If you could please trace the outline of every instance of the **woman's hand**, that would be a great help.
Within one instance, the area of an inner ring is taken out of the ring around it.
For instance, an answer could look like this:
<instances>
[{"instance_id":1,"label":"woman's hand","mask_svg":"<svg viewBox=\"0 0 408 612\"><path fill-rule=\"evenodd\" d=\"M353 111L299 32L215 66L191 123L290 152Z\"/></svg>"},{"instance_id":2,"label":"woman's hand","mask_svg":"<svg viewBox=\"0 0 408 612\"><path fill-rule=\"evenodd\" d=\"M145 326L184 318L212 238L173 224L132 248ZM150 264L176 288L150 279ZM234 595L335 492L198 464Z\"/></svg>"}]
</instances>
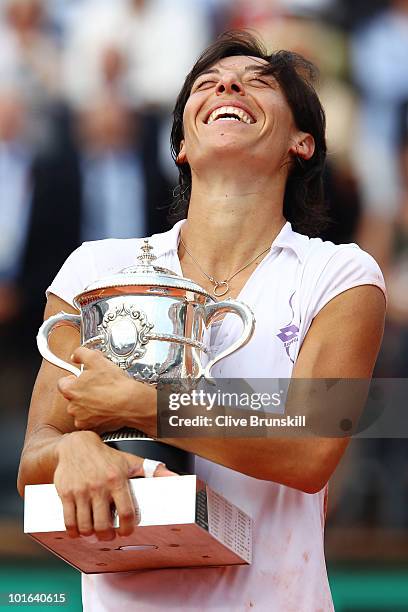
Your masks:
<instances>
[{"instance_id":1,"label":"woman's hand","mask_svg":"<svg viewBox=\"0 0 408 612\"><path fill-rule=\"evenodd\" d=\"M81 347L76 349L72 357L73 361L84 365L84 369L80 377L68 376L61 378L58 382L58 389L68 401L67 411L74 419L74 424L77 429L89 429L100 432L113 431L124 426L135 426L135 420L138 406L145 410L145 416L155 422L156 418L156 404L154 400L150 409L145 397L149 390L153 400L154 390L132 379L120 368L111 362L99 351ZM142 393L144 401L138 402Z\"/></svg>"},{"instance_id":2,"label":"woman's hand","mask_svg":"<svg viewBox=\"0 0 408 612\"><path fill-rule=\"evenodd\" d=\"M138 522L138 514L137 501L133 499L128 479L133 477L144 476L143 465L143 458L113 449L103 443L97 434L87 431L64 434L57 446L57 465L54 475L54 483L63 505L64 520L68 534L72 537L87 536L94 534L101 540L112 540L115 536L112 514L112 503L115 507L119 518L118 534L125 536L131 534ZM171 476L176 475L167 469L164 464L159 464L156 469L154 476Z\"/></svg>"}]
</instances>

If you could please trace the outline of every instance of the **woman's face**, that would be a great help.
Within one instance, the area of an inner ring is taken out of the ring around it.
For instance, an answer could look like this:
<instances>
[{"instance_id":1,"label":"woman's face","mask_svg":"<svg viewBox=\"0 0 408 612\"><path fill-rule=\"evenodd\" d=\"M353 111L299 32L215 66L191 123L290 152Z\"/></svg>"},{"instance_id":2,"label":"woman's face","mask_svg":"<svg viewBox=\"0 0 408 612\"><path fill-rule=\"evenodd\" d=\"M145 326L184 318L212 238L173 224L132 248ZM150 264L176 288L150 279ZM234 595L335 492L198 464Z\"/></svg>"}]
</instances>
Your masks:
<instances>
[{"instance_id":1,"label":"woman's face","mask_svg":"<svg viewBox=\"0 0 408 612\"><path fill-rule=\"evenodd\" d=\"M298 153L296 147L302 133L296 127L292 113L282 89L273 75L262 75L260 71L267 62L259 58L243 56L225 57L199 76L193 84L190 96L185 106L183 119L184 137L179 156L179 162L187 161L192 169L204 163L219 163L224 160L246 161L251 164L254 160L269 171L288 166L292 153Z\"/></svg>"}]
</instances>

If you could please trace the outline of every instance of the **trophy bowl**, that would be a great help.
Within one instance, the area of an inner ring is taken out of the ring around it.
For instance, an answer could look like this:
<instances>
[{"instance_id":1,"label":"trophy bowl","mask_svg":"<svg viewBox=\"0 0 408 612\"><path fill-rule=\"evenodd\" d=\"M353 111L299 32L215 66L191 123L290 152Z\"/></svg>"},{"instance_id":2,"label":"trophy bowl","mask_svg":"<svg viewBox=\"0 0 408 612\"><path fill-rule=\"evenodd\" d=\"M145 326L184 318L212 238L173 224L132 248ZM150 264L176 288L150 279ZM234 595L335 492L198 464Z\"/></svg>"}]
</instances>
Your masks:
<instances>
[{"instance_id":1,"label":"trophy bowl","mask_svg":"<svg viewBox=\"0 0 408 612\"><path fill-rule=\"evenodd\" d=\"M169 270L154 265L155 257L149 242L145 239L138 259L139 263L92 284L74 298L74 303L80 314L59 313L46 320L40 328L37 337L37 345L42 356L51 363L78 376L82 370L58 357L49 349L48 338L55 327L63 324L73 326L80 331L82 346L100 351L137 381L153 385L176 381L185 390L193 389L202 380L213 382L211 371L214 365L246 344L252 336L255 324L254 314L247 305L237 300L229 299L217 301L205 290L192 280L180 276ZM241 336L212 359L210 355L210 325L228 312L240 317L243 324ZM152 447L152 454L146 451L150 439L136 430L127 429L119 432L104 434L103 439L120 450L129 450L129 441L136 440L143 444L143 451L132 451L148 458L161 460L156 451L159 443ZM191 473L191 461L187 459L182 473Z\"/></svg>"}]
</instances>

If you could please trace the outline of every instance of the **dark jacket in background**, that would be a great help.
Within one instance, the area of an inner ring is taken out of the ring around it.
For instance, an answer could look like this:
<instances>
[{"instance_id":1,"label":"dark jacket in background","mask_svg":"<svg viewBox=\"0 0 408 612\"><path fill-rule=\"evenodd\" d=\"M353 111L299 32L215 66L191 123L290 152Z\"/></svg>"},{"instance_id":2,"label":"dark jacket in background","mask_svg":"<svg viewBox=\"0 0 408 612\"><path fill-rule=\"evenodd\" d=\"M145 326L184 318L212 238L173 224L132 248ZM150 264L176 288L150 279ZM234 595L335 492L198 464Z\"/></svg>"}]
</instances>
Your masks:
<instances>
[{"instance_id":1,"label":"dark jacket in background","mask_svg":"<svg viewBox=\"0 0 408 612\"><path fill-rule=\"evenodd\" d=\"M25 253L19 285L23 296L23 311L20 323L18 336L25 350L36 350L35 335L42 321L45 304L45 291L70 253L80 245L81 210L83 205L82 192L82 181L79 152L68 142L51 152L40 156L34 161L32 173L33 199ZM160 172L157 151L157 120L153 117L146 117L143 121L138 146L144 172L145 199L148 234L164 231L169 228L166 205L170 202L170 186ZM141 202L135 202L136 207Z\"/></svg>"}]
</instances>

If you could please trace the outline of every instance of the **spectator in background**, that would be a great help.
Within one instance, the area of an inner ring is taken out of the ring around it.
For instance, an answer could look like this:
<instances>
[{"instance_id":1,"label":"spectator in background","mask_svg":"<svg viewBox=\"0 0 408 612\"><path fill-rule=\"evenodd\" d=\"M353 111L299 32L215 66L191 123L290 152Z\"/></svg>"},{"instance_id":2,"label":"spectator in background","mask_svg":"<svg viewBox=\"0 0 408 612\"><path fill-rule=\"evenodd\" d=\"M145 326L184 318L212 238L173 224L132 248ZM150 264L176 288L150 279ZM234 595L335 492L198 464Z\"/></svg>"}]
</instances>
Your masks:
<instances>
[{"instance_id":1,"label":"spectator in background","mask_svg":"<svg viewBox=\"0 0 408 612\"><path fill-rule=\"evenodd\" d=\"M67 34L67 45L64 63L64 90L70 104L77 109L87 104L90 100L112 91L126 99L134 109L156 114L160 123L159 137L162 167L171 178L175 178L174 165L168 152L168 143L170 135L170 113L173 102L180 88L192 57L197 57L208 42L211 34L209 15L202 0L139 0L119 0L101 5L98 0L87 0L83 4L82 10L78 10ZM81 70L78 70L78 57L81 63Z\"/></svg>"},{"instance_id":2,"label":"spectator in background","mask_svg":"<svg viewBox=\"0 0 408 612\"><path fill-rule=\"evenodd\" d=\"M395 367L399 376L405 377L407 371L408 355L408 100L400 108L398 127L398 142L399 156L397 162L398 166L401 171L401 209L399 217L399 223L396 234L393 264L389 274L389 315L398 328L398 349Z\"/></svg>"},{"instance_id":3,"label":"spectator in background","mask_svg":"<svg viewBox=\"0 0 408 612\"><path fill-rule=\"evenodd\" d=\"M320 13L327 10L332 7L336 4L336 0L280 0L282 6L286 8L287 10L297 12L301 11L307 14L315 14Z\"/></svg>"},{"instance_id":4,"label":"spectator in background","mask_svg":"<svg viewBox=\"0 0 408 612\"><path fill-rule=\"evenodd\" d=\"M408 238L408 98L402 105L400 111L399 131L400 137L399 141L401 156L402 182L403 195L402 202L402 210L401 217L403 229L406 238Z\"/></svg>"},{"instance_id":5,"label":"spectator in background","mask_svg":"<svg viewBox=\"0 0 408 612\"><path fill-rule=\"evenodd\" d=\"M82 111L77 118L77 132L80 149L80 166L82 181L82 195L83 207L81 214L80 241L108 238L129 238L135 235L143 236L147 228L147 219L148 215L145 205L145 181L140 153L138 149L136 135L137 125L128 108L112 100L97 103Z\"/></svg>"},{"instance_id":6,"label":"spectator in background","mask_svg":"<svg viewBox=\"0 0 408 612\"><path fill-rule=\"evenodd\" d=\"M59 97L59 52L55 43L45 24L45 11L42 0L6 0L2 9L3 19L0 25L0 83L5 86L20 90L28 109L34 115L28 125L27 137L36 145L47 143L51 136L48 114Z\"/></svg>"},{"instance_id":7,"label":"spectator in background","mask_svg":"<svg viewBox=\"0 0 408 612\"><path fill-rule=\"evenodd\" d=\"M20 295L18 283L25 243L31 203L30 169L31 163L31 150L26 141L27 115L25 105L18 92L2 90L0 94L0 247L0 334L2 338L10 332L8 327L10 323L15 322L20 310Z\"/></svg>"},{"instance_id":8,"label":"spectator in background","mask_svg":"<svg viewBox=\"0 0 408 612\"><path fill-rule=\"evenodd\" d=\"M77 11L76 19L71 23L71 29L68 33L64 72L66 94L74 107L81 106L104 88L106 83L102 67L107 49L113 49L125 59L126 71L121 73L122 85L128 96L133 107L140 108L152 107L169 110L182 82L190 58L198 55L208 41L210 35L207 15L199 1L178 0L177 5L171 0L119 0L101 5L98 0L89 0L83 3L83 9ZM78 58L81 58L81 70L78 70Z\"/></svg>"},{"instance_id":9,"label":"spectator in background","mask_svg":"<svg viewBox=\"0 0 408 612\"><path fill-rule=\"evenodd\" d=\"M351 30L374 16L378 12L384 10L384 8L388 6L390 0L334 0L333 8L330 12L330 17L347 30Z\"/></svg>"},{"instance_id":10,"label":"spectator in background","mask_svg":"<svg viewBox=\"0 0 408 612\"><path fill-rule=\"evenodd\" d=\"M359 121L353 142L355 163L362 191L364 211L358 242L375 257L387 276L389 272L396 221L401 210L402 188L399 161L399 138L398 131L400 106L408 97L408 0L393 0L389 8L375 17L355 32L352 41L352 58L354 77L361 94L361 103Z\"/></svg>"},{"instance_id":11,"label":"spectator in background","mask_svg":"<svg viewBox=\"0 0 408 612\"><path fill-rule=\"evenodd\" d=\"M158 168L157 157L157 123L153 117L137 115L122 102L111 98L97 100L75 113L73 131L76 137L71 147L65 146L35 159L33 171L33 201L22 278L26 300L25 322L29 324L32 336L41 323L45 298L44 291L58 268L70 252L84 241L107 238L123 238L166 230L166 212L158 210L170 199L170 191Z\"/></svg>"},{"instance_id":12,"label":"spectator in background","mask_svg":"<svg viewBox=\"0 0 408 612\"><path fill-rule=\"evenodd\" d=\"M301 15L313 17L318 17L336 6L336 0L229 0L230 8L230 12L233 17L233 22L232 27L245 28L251 21L253 27L259 31L259 28L263 29L265 22L281 16L296 15Z\"/></svg>"},{"instance_id":13,"label":"spectator in background","mask_svg":"<svg viewBox=\"0 0 408 612\"><path fill-rule=\"evenodd\" d=\"M18 460L18 447L23 441L19 431L23 425L26 415L25 406L31 394L30 390L35 374L31 360L32 350L27 353L22 337L21 324L24 298L20 282L21 272L31 205L31 184L30 175L32 159L32 149L27 143L26 137L28 120L27 109L19 91L1 88L0 93L0 423L2 458L0 469L0 480L2 484L2 511L14 515L19 508L13 490L15 486L15 467Z\"/></svg>"}]
</instances>

